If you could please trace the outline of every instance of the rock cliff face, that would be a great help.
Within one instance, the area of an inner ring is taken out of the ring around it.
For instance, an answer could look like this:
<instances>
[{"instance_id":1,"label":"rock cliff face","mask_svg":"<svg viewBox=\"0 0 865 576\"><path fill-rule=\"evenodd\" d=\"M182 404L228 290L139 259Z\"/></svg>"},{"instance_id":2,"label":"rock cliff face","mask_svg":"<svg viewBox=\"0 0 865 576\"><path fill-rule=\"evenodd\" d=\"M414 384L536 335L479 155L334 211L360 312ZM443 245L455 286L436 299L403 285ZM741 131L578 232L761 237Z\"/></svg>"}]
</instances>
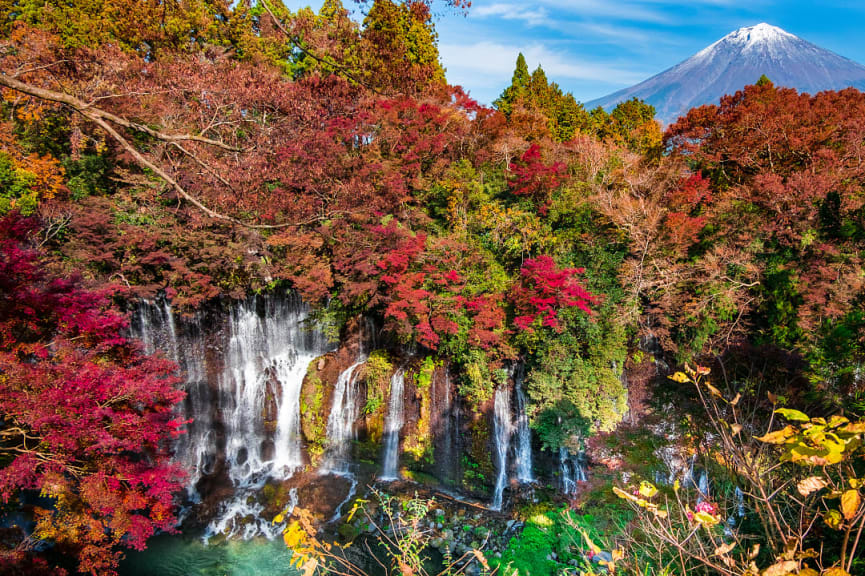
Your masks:
<instances>
[{"instance_id":1,"label":"rock cliff face","mask_svg":"<svg viewBox=\"0 0 865 576\"><path fill-rule=\"evenodd\" d=\"M599 106L609 110L619 103L635 97L644 100L655 107L658 119L664 124L671 123L695 106L717 103L723 95L732 94L746 86L757 82L761 75L765 75L777 86L789 87L812 94L827 90L836 90L852 87L865 91L865 67L839 55L819 47L779 28L764 23L734 31L681 63L641 83L588 103L587 108Z\"/></svg>"},{"instance_id":2,"label":"rock cliff face","mask_svg":"<svg viewBox=\"0 0 865 576\"><path fill-rule=\"evenodd\" d=\"M132 330L151 352L159 350L180 363L188 395L181 415L192 422L175 447L177 461L190 472L187 503L191 506L190 518L208 527L208 534L233 536L276 535L281 529L268 521L289 503L297 502L326 519L344 507L360 488L385 476L488 501L497 493L506 504L520 493L519 484L557 487L558 467L536 450L526 423L517 370L511 370L513 377L480 407L470 408L458 393L456 381L447 360L378 340L373 322L358 317L346 325L339 343L330 342L308 321L309 309L291 293L212 303L193 317L175 317L167 301L143 302L133 315Z\"/></svg>"}]
</instances>

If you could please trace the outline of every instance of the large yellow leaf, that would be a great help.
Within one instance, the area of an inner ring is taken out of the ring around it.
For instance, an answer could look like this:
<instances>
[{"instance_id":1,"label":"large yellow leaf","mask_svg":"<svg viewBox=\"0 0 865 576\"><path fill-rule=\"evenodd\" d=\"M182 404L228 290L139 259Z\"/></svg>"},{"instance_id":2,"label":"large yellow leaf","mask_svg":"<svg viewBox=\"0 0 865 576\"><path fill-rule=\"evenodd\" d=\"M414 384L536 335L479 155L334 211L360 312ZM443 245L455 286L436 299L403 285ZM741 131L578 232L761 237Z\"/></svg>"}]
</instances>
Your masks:
<instances>
[{"instance_id":1,"label":"large yellow leaf","mask_svg":"<svg viewBox=\"0 0 865 576\"><path fill-rule=\"evenodd\" d=\"M848 424L839 430L850 433L865 433L865 420L858 421Z\"/></svg>"},{"instance_id":2,"label":"large yellow leaf","mask_svg":"<svg viewBox=\"0 0 865 576\"><path fill-rule=\"evenodd\" d=\"M796 435L796 431L792 426L788 425L783 429L771 432L762 437L754 437L759 441L772 444L784 444L790 438Z\"/></svg>"},{"instance_id":3,"label":"large yellow leaf","mask_svg":"<svg viewBox=\"0 0 865 576\"><path fill-rule=\"evenodd\" d=\"M642 481L639 488L639 493L646 498L652 498L658 492L656 487L650 483L646 481Z\"/></svg>"},{"instance_id":4,"label":"large yellow leaf","mask_svg":"<svg viewBox=\"0 0 865 576\"><path fill-rule=\"evenodd\" d=\"M841 512L846 520L850 520L855 517L861 504L861 497L857 490L847 490L841 497Z\"/></svg>"},{"instance_id":5,"label":"large yellow leaf","mask_svg":"<svg viewBox=\"0 0 865 576\"><path fill-rule=\"evenodd\" d=\"M708 526L712 526L717 524L720 522L718 518L706 512L701 511L694 514L694 518L700 523Z\"/></svg>"}]
</instances>

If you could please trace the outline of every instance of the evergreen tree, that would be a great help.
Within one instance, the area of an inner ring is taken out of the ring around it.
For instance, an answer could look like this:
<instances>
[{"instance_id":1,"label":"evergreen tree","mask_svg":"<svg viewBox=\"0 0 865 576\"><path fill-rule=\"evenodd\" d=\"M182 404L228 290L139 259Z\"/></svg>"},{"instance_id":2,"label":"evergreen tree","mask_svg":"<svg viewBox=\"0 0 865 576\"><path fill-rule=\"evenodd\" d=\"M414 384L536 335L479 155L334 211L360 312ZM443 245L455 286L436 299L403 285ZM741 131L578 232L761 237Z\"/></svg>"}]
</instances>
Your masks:
<instances>
[{"instance_id":1,"label":"evergreen tree","mask_svg":"<svg viewBox=\"0 0 865 576\"><path fill-rule=\"evenodd\" d=\"M512 79L511 85L505 89L501 96L494 102L494 106L506 115L509 116L513 109L514 104L519 100L527 97L532 80L524 55L520 52L516 61L516 67Z\"/></svg>"},{"instance_id":2,"label":"evergreen tree","mask_svg":"<svg viewBox=\"0 0 865 576\"><path fill-rule=\"evenodd\" d=\"M440 62L438 47L438 37L428 6L422 3L397 3L390 0L375 0L364 21L362 37L366 45L363 49L363 56L367 61L366 66L371 83L385 90L393 89L406 93L418 90L433 84L445 82L445 71Z\"/></svg>"}]
</instances>

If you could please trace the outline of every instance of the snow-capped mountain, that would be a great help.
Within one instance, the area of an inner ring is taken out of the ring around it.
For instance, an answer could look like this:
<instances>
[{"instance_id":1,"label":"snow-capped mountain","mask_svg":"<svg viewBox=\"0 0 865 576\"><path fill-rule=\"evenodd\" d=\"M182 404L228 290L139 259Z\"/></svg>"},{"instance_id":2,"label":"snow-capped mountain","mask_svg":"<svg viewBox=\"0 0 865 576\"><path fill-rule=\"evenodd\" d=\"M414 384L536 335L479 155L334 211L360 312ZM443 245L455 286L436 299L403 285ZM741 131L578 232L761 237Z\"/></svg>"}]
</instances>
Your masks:
<instances>
[{"instance_id":1,"label":"snow-capped mountain","mask_svg":"<svg viewBox=\"0 0 865 576\"><path fill-rule=\"evenodd\" d=\"M777 86L789 87L808 93L852 87L865 91L865 66L821 48L777 27L763 23L755 26L742 28L728 35L681 63L639 84L586 104L589 109L599 106L610 109L620 102L636 97L646 101L655 107L658 120L665 124L672 122L693 107L718 102L723 95L732 94L749 84L753 84L764 74Z\"/></svg>"}]
</instances>

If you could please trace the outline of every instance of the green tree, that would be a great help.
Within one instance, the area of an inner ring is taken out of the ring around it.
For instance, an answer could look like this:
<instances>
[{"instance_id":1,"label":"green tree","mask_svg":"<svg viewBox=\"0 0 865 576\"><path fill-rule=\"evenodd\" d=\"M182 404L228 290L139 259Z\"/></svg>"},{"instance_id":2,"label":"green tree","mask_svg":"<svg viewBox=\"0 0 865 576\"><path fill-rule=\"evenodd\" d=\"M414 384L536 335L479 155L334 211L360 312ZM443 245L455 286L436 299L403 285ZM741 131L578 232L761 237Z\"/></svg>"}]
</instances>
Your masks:
<instances>
[{"instance_id":1,"label":"green tree","mask_svg":"<svg viewBox=\"0 0 865 576\"><path fill-rule=\"evenodd\" d=\"M362 34L363 44L362 49L366 75L370 84L384 91L396 90L405 93L413 93L435 84L443 84L445 80L445 71L440 62L438 47L438 37L428 6L421 3L397 3L390 0L375 0L364 21Z\"/></svg>"},{"instance_id":2,"label":"green tree","mask_svg":"<svg viewBox=\"0 0 865 576\"><path fill-rule=\"evenodd\" d=\"M556 83L549 81L545 72L540 65L530 75L524 56L519 54L511 84L493 104L509 118L515 108L521 108L533 113L541 113L547 120L547 127L551 136L557 141L566 141L571 139L580 131L585 131L590 124L589 115L570 93L564 93Z\"/></svg>"},{"instance_id":3,"label":"green tree","mask_svg":"<svg viewBox=\"0 0 865 576\"><path fill-rule=\"evenodd\" d=\"M516 61L516 67L512 79L511 85L505 89L501 96L494 102L494 106L506 115L510 115L516 102L527 97L532 81L524 55L520 52Z\"/></svg>"}]
</instances>

